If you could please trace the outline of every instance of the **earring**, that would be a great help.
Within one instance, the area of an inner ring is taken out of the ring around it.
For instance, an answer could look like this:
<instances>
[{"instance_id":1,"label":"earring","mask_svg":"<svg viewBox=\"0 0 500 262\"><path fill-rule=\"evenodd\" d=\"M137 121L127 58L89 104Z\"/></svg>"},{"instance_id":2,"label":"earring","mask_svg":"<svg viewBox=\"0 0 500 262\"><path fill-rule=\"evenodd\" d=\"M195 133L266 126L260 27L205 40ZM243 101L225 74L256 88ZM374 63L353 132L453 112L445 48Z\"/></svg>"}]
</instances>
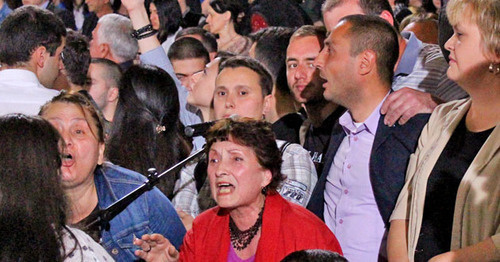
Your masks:
<instances>
[{"instance_id":1,"label":"earring","mask_svg":"<svg viewBox=\"0 0 500 262\"><path fill-rule=\"evenodd\" d=\"M263 187L261 191L263 195L267 195L267 186L265 187Z\"/></svg>"},{"instance_id":2,"label":"earring","mask_svg":"<svg viewBox=\"0 0 500 262\"><path fill-rule=\"evenodd\" d=\"M489 72L495 74L493 75L498 75L500 72L500 63L492 63L494 62L490 63L489 68Z\"/></svg>"}]
</instances>

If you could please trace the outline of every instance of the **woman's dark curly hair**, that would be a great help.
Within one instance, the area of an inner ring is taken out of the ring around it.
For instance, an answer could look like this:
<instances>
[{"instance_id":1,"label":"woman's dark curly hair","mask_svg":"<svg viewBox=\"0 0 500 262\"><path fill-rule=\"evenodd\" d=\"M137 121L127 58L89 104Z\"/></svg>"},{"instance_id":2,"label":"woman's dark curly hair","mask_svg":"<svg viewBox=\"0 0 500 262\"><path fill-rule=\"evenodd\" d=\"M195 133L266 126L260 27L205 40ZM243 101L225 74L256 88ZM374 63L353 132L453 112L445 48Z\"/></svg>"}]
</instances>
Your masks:
<instances>
[{"instance_id":1,"label":"woman's dark curly hair","mask_svg":"<svg viewBox=\"0 0 500 262\"><path fill-rule=\"evenodd\" d=\"M216 142L232 140L232 142L251 148L254 152L260 165L272 173L272 177L271 182L266 186L268 193L276 193L279 185L285 178L281 173L281 169L282 159L280 151L277 146L274 133L271 128L271 124L264 121L255 120L248 118L243 118L236 120L229 118L227 118L216 123L208 132L206 138L207 144L206 149L210 150L211 146Z\"/></svg>"},{"instance_id":2,"label":"woman's dark curly hair","mask_svg":"<svg viewBox=\"0 0 500 262\"><path fill-rule=\"evenodd\" d=\"M248 15L249 9L249 5L247 0L211 0L210 5L217 13L222 14L228 11L231 13L231 21L233 21L236 32L241 35L246 35L250 33L251 29L250 24L250 20Z\"/></svg>"}]
</instances>

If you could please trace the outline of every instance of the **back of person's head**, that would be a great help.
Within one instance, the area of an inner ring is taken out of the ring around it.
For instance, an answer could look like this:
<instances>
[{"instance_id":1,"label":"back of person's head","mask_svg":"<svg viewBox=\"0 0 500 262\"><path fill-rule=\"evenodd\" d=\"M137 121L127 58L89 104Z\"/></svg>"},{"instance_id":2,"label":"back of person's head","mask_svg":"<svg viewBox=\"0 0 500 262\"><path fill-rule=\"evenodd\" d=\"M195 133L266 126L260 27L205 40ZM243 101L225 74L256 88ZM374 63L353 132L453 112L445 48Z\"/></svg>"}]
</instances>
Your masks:
<instances>
[{"instance_id":1,"label":"back of person's head","mask_svg":"<svg viewBox=\"0 0 500 262\"><path fill-rule=\"evenodd\" d=\"M234 24L235 30L238 34L243 35L247 35L251 31L250 24L250 20L248 16L249 4L247 0L210 0L210 5L216 13L222 14L229 10L231 16L231 20Z\"/></svg>"},{"instance_id":2,"label":"back of person's head","mask_svg":"<svg viewBox=\"0 0 500 262\"><path fill-rule=\"evenodd\" d=\"M251 8L251 14L259 14L264 18L266 23L270 26L293 27L297 27L307 24L300 10L298 5L293 3L289 0L260 0L257 5L253 5Z\"/></svg>"},{"instance_id":3,"label":"back of person's head","mask_svg":"<svg viewBox=\"0 0 500 262\"><path fill-rule=\"evenodd\" d=\"M322 12L323 14L335 8L347 3L354 3L358 5L361 9L365 15L380 16L384 11L390 15L393 21L394 28L398 31L396 32L399 33L398 29L399 27L398 22L394 19L394 15L393 10L388 0L326 0L322 6Z\"/></svg>"},{"instance_id":4,"label":"back of person's head","mask_svg":"<svg viewBox=\"0 0 500 262\"><path fill-rule=\"evenodd\" d=\"M50 123L38 117L15 114L0 117L0 231L7 236L0 241L0 261L63 261L61 249L72 250L73 246L64 247L61 233L65 224L65 217L66 203L61 184L61 178L58 171L61 165L61 161L59 149L60 141L60 136Z\"/></svg>"},{"instance_id":5,"label":"back of person's head","mask_svg":"<svg viewBox=\"0 0 500 262\"><path fill-rule=\"evenodd\" d=\"M52 57L54 56L58 47L62 44L63 39L66 35L66 30L62 21L49 11L33 6L24 6L13 11L2 23L0 27L0 63L10 66L21 66L30 60L35 49L41 46L45 47Z\"/></svg>"},{"instance_id":6,"label":"back of person's head","mask_svg":"<svg viewBox=\"0 0 500 262\"><path fill-rule=\"evenodd\" d=\"M175 41L171 46L168 52L168 56L171 61L175 60L179 60L194 59L201 58L205 60L205 64L210 61L209 54L208 52L200 41L194 38L186 37Z\"/></svg>"},{"instance_id":7,"label":"back of person's head","mask_svg":"<svg viewBox=\"0 0 500 262\"><path fill-rule=\"evenodd\" d=\"M399 51L398 36L393 26L392 26L383 19L376 16L356 15L352 15L343 18L340 22L344 21L350 25L348 32L348 36L350 39L350 55L354 57L366 50L371 50L375 52L376 58L377 72L381 81L390 85L392 82L394 71L393 71L399 55Z\"/></svg>"},{"instance_id":8,"label":"back of person's head","mask_svg":"<svg viewBox=\"0 0 500 262\"><path fill-rule=\"evenodd\" d=\"M199 40L201 41L203 45L209 53L216 52L217 52L218 48L217 41L216 37L210 32L202 28L198 27L189 27L180 31L177 34L175 39L176 41L182 38L190 36L199 36Z\"/></svg>"},{"instance_id":9,"label":"back of person's head","mask_svg":"<svg viewBox=\"0 0 500 262\"><path fill-rule=\"evenodd\" d=\"M133 27L130 19L124 16L116 14L108 14L101 17L98 22L99 26L97 34L98 34L99 44L106 43L109 45L111 54L120 63L127 61L132 60L136 57L138 50L138 43L136 39L132 37Z\"/></svg>"},{"instance_id":10,"label":"back of person's head","mask_svg":"<svg viewBox=\"0 0 500 262\"><path fill-rule=\"evenodd\" d=\"M280 72L285 68L286 51L289 40L294 31L292 28L282 27L269 27L260 30L252 35L255 46L255 59L265 65L273 76L275 80Z\"/></svg>"},{"instance_id":11,"label":"back of person's head","mask_svg":"<svg viewBox=\"0 0 500 262\"><path fill-rule=\"evenodd\" d=\"M339 254L331 251L318 249L313 249L309 250L302 250L293 252L286 256L281 262L347 262L348 260Z\"/></svg>"},{"instance_id":12,"label":"back of person's head","mask_svg":"<svg viewBox=\"0 0 500 262\"><path fill-rule=\"evenodd\" d=\"M106 153L107 159L115 163L146 175L149 168L155 168L160 172L176 163L189 154L190 149L181 134L182 126L179 119L179 103L177 90L174 82L168 73L157 67L142 65L134 65L125 72L120 82L120 94ZM158 186L168 197L172 192L175 181L175 175L162 180Z\"/></svg>"},{"instance_id":13,"label":"back of person's head","mask_svg":"<svg viewBox=\"0 0 500 262\"><path fill-rule=\"evenodd\" d=\"M156 7L159 20L160 24L160 28L158 34L158 38L160 42L164 42L168 36L174 35L183 24L183 20L181 9L179 4L177 0L153 0L152 2Z\"/></svg>"},{"instance_id":14,"label":"back of person's head","mask_svg":"<svg viewBox=\"0 0 500 262\"><path fill-rule=\"evenodd\" d=\"M94 64L102 66L101 71L101 73L108 87L115 87L119 88L119 83L122 76L122 70L118 64L108 59L102 58L94 58L91 60L91 64Z\"/></svg>"},{"instance_id":15,"label":"back of person's head","mask_svg":"<svg viewBox=\"0 0 500 262\"><path fill-rule=\"evenodd\" d=\"M250 57L236 56L237 57L232 57L223 62L219 66L219 74L226 68L231 68L233 69L243 67L251 70L257 74L260 79L259 83L262 89L262 94L264 97L271 94L273 86L273 79L271 75L267 69L258 61Z\"/></svg>"},{"instance_id":16,"label":"back of person's head","mask_svg":"<svg viewBox=\"0 0 500 262\"><path fill-rule=\"evenodd\" d=\"M90 64L91 58L89 48L89 44L85 36L78 32L73 31L69 29L66 40L66 44L61 54L61 59L64 65L64 69L65 69L68 80L75 85L82 86L89 84L88 73L88 69Z\"/></svg>"}]
</instances>

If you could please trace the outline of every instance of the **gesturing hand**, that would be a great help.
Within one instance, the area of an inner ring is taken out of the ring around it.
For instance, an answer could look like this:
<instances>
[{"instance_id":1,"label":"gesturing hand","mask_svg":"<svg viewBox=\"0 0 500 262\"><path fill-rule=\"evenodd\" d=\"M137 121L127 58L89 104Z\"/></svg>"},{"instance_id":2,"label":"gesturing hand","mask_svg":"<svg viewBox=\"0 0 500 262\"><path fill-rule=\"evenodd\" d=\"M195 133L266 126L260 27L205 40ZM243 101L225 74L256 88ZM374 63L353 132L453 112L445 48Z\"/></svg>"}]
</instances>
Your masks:
<instances>
[{"instance_id":1,"label":"gesturing hand","mask_svg":"<svg viewBox=\"0 0 500 262\"><path fill-rule=\"evenodd\" d=\"M151 235L147 234L143 235L141 239L134 239L134 245L138 246L143 250L136 250L135 255L148 262L173 262L178 261L179 257L179 253L171 243L165 237L160 234L153 234Z\"/></svg>"},{"instance_id":2,"label":"gesturing hand","mask_svg":"<svg viewBox=\"0 0 500 262\"><path fill-rule=\"evenodd\" d=\"M422 113L431 113L438 104L430 94L406 87L390 94L384 102L381 108L381 114L385 115L384 124L391 126L397 121L401 125L405 124L408 120L417 114Z\"/></svg>"}]
</instances>

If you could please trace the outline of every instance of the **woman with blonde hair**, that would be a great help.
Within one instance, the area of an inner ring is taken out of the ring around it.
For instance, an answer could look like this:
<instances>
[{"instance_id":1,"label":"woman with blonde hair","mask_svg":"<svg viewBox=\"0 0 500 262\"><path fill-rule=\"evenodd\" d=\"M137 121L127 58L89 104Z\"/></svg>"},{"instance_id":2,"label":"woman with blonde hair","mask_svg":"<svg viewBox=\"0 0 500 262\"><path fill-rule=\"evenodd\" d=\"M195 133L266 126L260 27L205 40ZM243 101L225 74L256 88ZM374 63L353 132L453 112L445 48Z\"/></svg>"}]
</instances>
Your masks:
<instances>
[{"instance_id":1,"label":"woman with blonde hair","mask_svg":"<svg viewBox=\"0 0 500 262\"><path fill-rule=\"evenodd\" d=\"M469 94L470 98L446 103L436 108L421 135L417 150L411 157L407 173L407 183L400 194L397 205L392 215L388 244L389 259L399 259L421 261L500 261L500 206L498 202L500 198L500 80L500 2L496 0L451 0L447 7L447 14L455 33L444 46L450 51L450 66L447 72L448 77L456 82Z\"/></svg>"}]
</instances>

